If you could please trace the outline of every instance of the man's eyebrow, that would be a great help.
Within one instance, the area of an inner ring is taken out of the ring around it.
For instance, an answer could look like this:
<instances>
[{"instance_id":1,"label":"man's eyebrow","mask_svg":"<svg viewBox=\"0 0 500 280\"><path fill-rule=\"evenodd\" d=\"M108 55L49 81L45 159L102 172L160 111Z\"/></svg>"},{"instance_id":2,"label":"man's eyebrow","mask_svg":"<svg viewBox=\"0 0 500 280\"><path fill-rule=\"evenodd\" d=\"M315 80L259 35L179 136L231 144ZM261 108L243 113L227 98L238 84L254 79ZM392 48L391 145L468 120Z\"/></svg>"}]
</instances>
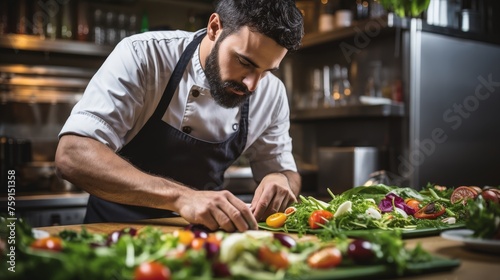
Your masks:
<instances>
[{"instance_id":1,"label":"man's eyebrow","mask_svg":"<svg viewBox=\"0 0 500 280\"><path fill-rule=\"evenodd\" d=\"M248 57L244 55L237 53L237 55L244 59L254 67L257 68L261 68L260 66L251 59ZM279 70L279 67L275 67L275 68L266 69L265 71L272 71L270 72L274 71Z\"/></svg>"}]
</instances>

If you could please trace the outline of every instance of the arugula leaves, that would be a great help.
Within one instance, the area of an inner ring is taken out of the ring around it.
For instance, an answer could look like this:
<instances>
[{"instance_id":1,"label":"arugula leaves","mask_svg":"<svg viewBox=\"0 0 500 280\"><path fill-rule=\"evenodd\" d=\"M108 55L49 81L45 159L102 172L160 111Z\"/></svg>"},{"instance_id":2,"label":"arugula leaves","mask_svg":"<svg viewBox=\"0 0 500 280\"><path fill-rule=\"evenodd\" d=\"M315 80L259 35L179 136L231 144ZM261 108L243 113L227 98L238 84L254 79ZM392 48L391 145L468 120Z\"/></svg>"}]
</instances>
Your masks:
<instances>
[{"instance_id":1,"label":"arugula leaves","mask_svg":"<svg viewBox=\"0 0 500 280\"><path fill-rule=\"evenodd\" d=\"M500 204L489 202L484 200L482 196L478 196L474 201L469 201L466 206L468 218L466 220L466 227L474 231L473 236L479 238L491 239L493 238L500 239Z\"/></svg>"},{"instance_id":2,"label":"arugula leaves","mask_svg":"<svg viewBox=\"0 0 500 280\"><path fill-rule=\"evenodd\" d=\"M404 234L411 233L411 230L442 229L462 226L466 216L465 209L462 204L451 204L449 197L454 189L435 189L431 183L421 191L413 189L380 184L366 187L361 186L350 189L338 195L333 194L328 190L332 199L328 202L319 201L313 197L300 196L300 201L292 206L296 208L296 212L289 216L283 227L278 230L297 233L301 236L307 233L319 234L326 239L335 237L339 230L346 231L373 229L391 230L398 229L405 229ZM436 219L417 219L410 215L405 215L399 211L394 211L386 213L380 213L378 205L389 193L404 198L413 198L420 201L422 206L432 202L437 202L445 207L447 213ZM352 204L350 211L339 216L335 216L329 223L316 230L310 229L308 221L309 217L314 210L323 209L335 213L339 206L349 200ZM459 223L451 226L441 221L446 217L455 217ZM259 227L271 230L277 230L266 226L261 223ZM377 217L370 216L373 211L378 212Z\"/></svg>"}]
</instances>

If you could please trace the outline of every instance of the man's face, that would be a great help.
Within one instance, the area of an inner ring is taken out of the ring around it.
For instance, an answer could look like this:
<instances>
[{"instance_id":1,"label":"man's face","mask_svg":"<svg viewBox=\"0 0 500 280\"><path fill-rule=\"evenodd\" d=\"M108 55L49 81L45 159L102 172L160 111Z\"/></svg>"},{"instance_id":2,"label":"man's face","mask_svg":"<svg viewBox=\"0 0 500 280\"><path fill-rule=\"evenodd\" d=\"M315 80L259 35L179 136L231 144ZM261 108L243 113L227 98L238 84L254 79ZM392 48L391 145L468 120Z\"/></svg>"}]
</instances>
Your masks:
<instances>
[{"instance_id":1,"label":"man's face","mask_svg":"<svg viewBox=\"0 0 500 280\"><path fill-rule=\"evenodd\" d=\"M229 35L222 33L216 42L212 50L206 60L205 73L211 88L211 93L215 101L220 105L227 108L232 108L240 106L252 95L256 88L259 80L263 77L270 71L275 71L286 53L286 49L280 46L271 39L259 33L251 32L248 28L244 27L238 31Z\"/></svg>"},{"instance_id":2,"label":"man's face","mask_svg":"<svg viewBox=\"0 0 500 280\"><path fill-rule=\"evenodd\" d=\"M218 60L220 44L224 38L221 38L216 42L214 47L208 56L206 61L205 74L211 88L211 94L215 101L220 105L227 108L232 108L240 106L248 99L253 92L249 91L246 85L233 80L227 80L223 81L220 74L220 65ZM242 95L235 94L231 94L230 88L243 93Z\"/></svg>"}]
</instances>

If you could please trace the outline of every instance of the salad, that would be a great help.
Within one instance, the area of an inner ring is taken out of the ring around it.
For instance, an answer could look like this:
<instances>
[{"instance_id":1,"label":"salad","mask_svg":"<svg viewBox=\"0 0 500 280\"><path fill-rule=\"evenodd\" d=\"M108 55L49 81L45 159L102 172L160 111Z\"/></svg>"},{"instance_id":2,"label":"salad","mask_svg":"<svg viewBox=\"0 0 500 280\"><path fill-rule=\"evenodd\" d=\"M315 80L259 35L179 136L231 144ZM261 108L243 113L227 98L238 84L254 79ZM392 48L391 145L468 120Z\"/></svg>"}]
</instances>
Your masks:
<instances>
[{"instance_id":1,"label":"salad","mask_svg":"<svg viewBox=\"0 0 500 280\"><path fill-rule=\"evenodd\" d=\"M288 232L296 232L300 235L307 233L317 233L319 237L326 240L346 231L371 229L388 230L400 229L406 232L417 229L459 227L464 225L470 215L467 205L469 201L479 199L486 200L492 204L498 204L500 199L500 190L496 188L483 189L476 187L463 186L456 188L450 188L430 184L420 191L413 189L382 185L356 187L336 196L328 189L331 199L328 203L311 197L300 196L300 201L286 209L284 213L276 213L268 217L265 224L259 224L263 228ZM469 203L470 207L476 203Z\"/></svg>"},{"instance_id":2,"label":"salad","mask_svg":"<svg viewBox=\"0 0 500 280\"><path fill-rule=\"evenodd\" d=\"M35 239L30 227L21 220L16 229L17 247L15 273L6 269L6 262L1 263L0 279L133 279L137 280L154 279L300 279L314 279L314 274L320 278L326 275L338 278L348 275L369 276L395 276L407 273L422 273L431 268L452 268L459 265L459 261L440 259L431 255L419 246L410 249L406 249L399 233L361 234L353 238L340 235L326 242L320 242L316 239L298 240L286 234L266 231L250 231L238 233L210 232L200 226L190 226L171 233L164 233L158 228L149 225L141 229L127 228L107 234L90 233L84 227L79 231L65 230L56 235ZM1 232L4 245L7 233ZM7 220L2 218L1 222L4 226Z\"/></svg>"}]
</instances>

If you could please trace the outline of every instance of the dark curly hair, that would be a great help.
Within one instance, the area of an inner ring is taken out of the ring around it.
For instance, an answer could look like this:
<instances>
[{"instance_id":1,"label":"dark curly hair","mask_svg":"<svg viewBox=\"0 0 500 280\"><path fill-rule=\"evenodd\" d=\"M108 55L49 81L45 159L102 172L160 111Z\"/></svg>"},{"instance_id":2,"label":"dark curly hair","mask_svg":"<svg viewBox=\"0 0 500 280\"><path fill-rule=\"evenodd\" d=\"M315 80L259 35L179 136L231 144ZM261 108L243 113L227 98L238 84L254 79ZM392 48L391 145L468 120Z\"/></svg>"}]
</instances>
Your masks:
<instances>
[{"instance_id":1,"label":"dark curly hair","mask_svg":"<svg viewBox=\"0 0 500 280\"><path fill-rule=\"evenodd\" d=\"M229 35L244 26L248 26L252 31L261 33L271 38L289 51L295 51L299 49L304 32L303 27L303 16L295 4L295 0L220 0L216 2L215 11L220 17L225 35Z\"/></svg>"}]
</instances>

